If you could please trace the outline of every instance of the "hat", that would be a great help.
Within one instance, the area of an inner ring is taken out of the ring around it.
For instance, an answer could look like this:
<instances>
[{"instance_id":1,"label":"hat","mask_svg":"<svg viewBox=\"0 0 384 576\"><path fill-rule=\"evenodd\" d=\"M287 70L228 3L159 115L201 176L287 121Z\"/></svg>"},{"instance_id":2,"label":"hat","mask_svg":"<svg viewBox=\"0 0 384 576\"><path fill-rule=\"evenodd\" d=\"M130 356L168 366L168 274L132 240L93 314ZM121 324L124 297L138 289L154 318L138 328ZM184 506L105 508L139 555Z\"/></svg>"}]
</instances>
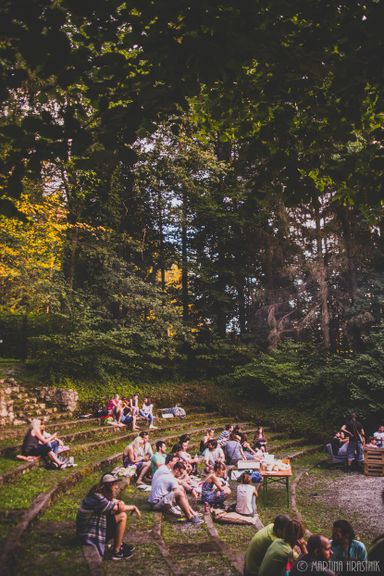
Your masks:
<instances>
[{"instance_id":1,"label":"hat","mask_svg":"<svg viewBox=\"0 0 384 576\"><path fill-rule=\"evenodd\" d=\"M100 482L102 485L111 483L118 482L118 478L114 475L110 473L105 473L101 479L101 482Z\"/></svg>"}]
</instances>

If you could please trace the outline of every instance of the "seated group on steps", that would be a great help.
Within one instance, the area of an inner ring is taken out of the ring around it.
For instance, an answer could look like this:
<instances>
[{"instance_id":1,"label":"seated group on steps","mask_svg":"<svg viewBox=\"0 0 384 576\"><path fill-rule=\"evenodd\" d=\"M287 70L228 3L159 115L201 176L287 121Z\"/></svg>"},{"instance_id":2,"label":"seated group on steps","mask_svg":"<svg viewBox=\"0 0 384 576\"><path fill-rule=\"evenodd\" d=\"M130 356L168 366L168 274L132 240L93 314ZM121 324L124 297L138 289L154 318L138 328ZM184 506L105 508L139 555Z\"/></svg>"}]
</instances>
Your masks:
<instances>
[{"instance_id":1,"label":"seated group on steps","mask_svg":"<svg viewBox=\"0 0 384 576\"><path fill-rule=\"evenodd\" d=\"M101 556L105 556L105 547L107 541L113 538L113 548L107 551L106 556L115 560L130 556L133 552L132 547L123 546L122 537L125 527L127 512L132 512L139 516L139 512L135 506L127 506L116 498L125 477L135 478L137 487L149 492L148 502L153 512L160 512L184 519L189 524L198 526L203 523L203 514L197 510L196 505L199 501L205 512L225 509L225 502L231 493L228 478L228 472L239 460L256 459L264 453L267 442L262 427L258 428L254 436L252 446L240 425L227 424L215 439L215 429L209 428L200 443L199 453L195 454L191 453L191 437L187 434L181 434L170 451L166 440L158 440L152 448L149 436L149 430L142 431L128 444L123 453L122 466L117 467L113 472L104 475L97 486L93 487L81 504L77 519L77 533L82 543L95 546ZM261 475L246 469L239 477L236 502L229 508L241 516L253 518L256 514L256 500L262 480ZM114 415L119 418L118 412Z\"/></svg>"}]
</instances>

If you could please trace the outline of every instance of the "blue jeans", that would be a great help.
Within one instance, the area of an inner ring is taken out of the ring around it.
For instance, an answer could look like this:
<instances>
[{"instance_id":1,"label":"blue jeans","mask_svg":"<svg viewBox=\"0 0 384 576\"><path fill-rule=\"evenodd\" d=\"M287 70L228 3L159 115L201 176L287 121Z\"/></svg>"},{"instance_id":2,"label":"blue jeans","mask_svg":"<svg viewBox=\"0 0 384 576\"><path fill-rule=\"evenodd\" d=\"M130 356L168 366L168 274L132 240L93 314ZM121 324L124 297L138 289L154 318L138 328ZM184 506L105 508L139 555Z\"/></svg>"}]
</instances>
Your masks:
<instances>
[{"instance_id":1,"label":"blue jeans","mask_svg":"<svg viewBox=\"0 0 384 576\"><path fill-rule=\"evenodd\" d=\"M363 462L364 460L364 456L362 444L360 440L357 440L353 438L352 437L349 441L347 451L347 458L350 463L353 459L359 462Z\"/></svg>"},{"instance_id":2,"label":"blue jeans","mask_svg":"<svg viewBox=\"0 0 384 576\"><path fill-rule=\"evenodd\" d=\"M141 416L147 419L150 425L152 424L153 420L153 415L151 414L147 414L142 410L139 411L140 416Z\"/></svg>"}]
</instances>

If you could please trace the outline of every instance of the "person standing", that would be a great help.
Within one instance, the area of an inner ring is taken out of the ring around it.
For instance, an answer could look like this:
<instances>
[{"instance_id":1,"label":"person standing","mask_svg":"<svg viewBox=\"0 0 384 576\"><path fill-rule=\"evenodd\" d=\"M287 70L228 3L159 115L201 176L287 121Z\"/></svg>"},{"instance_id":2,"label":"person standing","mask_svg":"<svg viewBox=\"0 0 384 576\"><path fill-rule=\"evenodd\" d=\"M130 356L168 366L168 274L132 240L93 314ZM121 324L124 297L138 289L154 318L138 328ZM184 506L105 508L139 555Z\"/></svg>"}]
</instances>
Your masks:
<instances>
[{"instance_id":1,"label":"person standing","mask_svg":"<svg viewBox=\"0 0 384 576\"><path fill-rule=\"evenodd\" d=\"M362 424L357 419L356 413L352 413L349 420L341 427L341 431L345 433L349 437L349 441L347 449L347 471L351 470L352 463L355 459L360 465L364 460L363 448L365 444L365 433Z\"/></svg>"}]
</instances>

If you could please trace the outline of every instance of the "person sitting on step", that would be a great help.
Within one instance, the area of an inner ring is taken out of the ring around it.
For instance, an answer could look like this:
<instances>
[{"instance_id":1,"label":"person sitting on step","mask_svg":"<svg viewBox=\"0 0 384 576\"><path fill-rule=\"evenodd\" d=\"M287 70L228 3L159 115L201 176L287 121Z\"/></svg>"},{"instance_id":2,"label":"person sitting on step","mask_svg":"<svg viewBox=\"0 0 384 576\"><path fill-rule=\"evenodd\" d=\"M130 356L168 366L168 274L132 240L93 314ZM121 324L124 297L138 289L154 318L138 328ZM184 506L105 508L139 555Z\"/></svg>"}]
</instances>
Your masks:
<instances>
[{"instance_id":1,"label":"person sitting on step","mask_svg":"<svg viewBox=\"0 0 384 576\"><path fill-rule=\"evenodd\" d=\"M147 420L149 424L149 428L154 429L158 428L153 424L154 420L153 409L153 405L150 398L145 396L141 410L139 411L139 415Z\"/></svg>"},{"instance_id":2,"label":"person sitting on step","mask_svg":"<svg viewBox=\"0 0 384 576\"><path fill-rule=\"evenodd\" d=\"M201 440L200 445L200 452L202 455L207 447L208 442L213 439L214 439L215 431L213 428L208 428L203 439Z\"/></svg>"},{"instance_id":3,"label":"person sitting on step","mask_svg":"<svg viewBox=\"0 0 384 576\"><path fill-rule=\"evenodd\" d=\"M127 521L127 512L134 514L140 519L141 513L137 507L133 505L126 505L123 501L116 499L119 489L118 482L118 478L108 473L103 475L98 485L94 486L88 493L81 503L77 514L76 523L76 532L78 537L83 545L89 545L95 547L102 558L104 557L106 545L110 539L114 540L112 555L112 560L120 560L131 556L135 548L131 545L127 545L123 543L123 539Z\"/></svg>"},{"instance_id":4,"label":"person sitting on step","mask_svg":"<svg viewBox=\"0 0 384 576\"><path fill-rule=\"evenodd\" d=\"M203 453L203 457L205 462L205 467L204 472L207 474L212 471L215 463L217 462L221 462L225 463L225 456L222 448L218 444L218 442L214 439L208 440L207 446Z\"/></svg>"},{"instance_id":5,"label":"person sitting on step","mask_svg":"<svg viewBox=\"0 0 384 576\"><path fill-rule=\"evenodd\" d=\"M260 458L259 457L254 449L253 449L248 441L248 438L246 433L241 433L240 437L241 437L240 443L244 454L246 459L249 460L257 460Z\"/></svg>"},{"instance_id":6,"label":"person sitting on step","mask_svg":"<svg viewBox=\"0 0 384 576\"><path fill-rule=\"evenodd\" d=\"M107 407L108 415L112 417L116 423L116 424L120 426L120 425L123 426L123 423L121 421L123 414L123 406L119 394L115 393L113 396L109 401L107 405Z\"/></svg>"},{"instance_id":7,"label":"person sitting on step","mask_svg":"<svg viewBox=\"0 0 384 576\"><path fill-rule=\"evenodd\" d=\"M229 439L231 434L233 431L233 425L231 424L226 424L223 431L220 434L217 440L219 445L222 447L224 447L226 443Z\"/></svg>"},{"instance_id":8,"label":"person sitting on step","mask_svg":"<svg viewBox=\"0 0 384 576\"><path fill-rule=\"evenodd\" d=\"M188 453L188 449L190 441L190 436L187 434L182 434L179 439L178 451L177 452L179 457L184 463L186 465L188 474L197 474L197 466L199 462L199 456L192 456Z\"/></svg>"},{"instance_id":9,"label":"person sitting on step","mask_svg":"<svg viewBox=\"0 0 384 576\"><path fill-rule=\"evenodd\" d=\"M47 458L54 463L55 466L60 469L64 467L64 463L60 461L55 453L50 446L50 442L56 441L56 434L51 435L47 438L45 438L41 430L41 420L36 418L37 419L33 419L23 440L22 449L22 455L27 458L30 457L40 457Z\"/></svg>"},{"instance_id":10,"label":"person sitting on step","mask_svg":"<svg viewBox=\"0 0 384 576\"><path fill-rule=\"evenodd\" d=\"M189 523L197 525L203 523L196 512L191 507L184 489L178 482L178 478L182 475L185 470L184 462L178 461L177 454L171 453L166 456L165 464L159 467L153 476L151 492L148 501L154 511L165 512L169 512L180 515L180 510L184 513Z\"/></svg>"},{"instance_id":11,"label":"person sitting on step","mask_svg":"<svg viewBox=\"0 0 384 576\"><path fill-rule=\"evenodd\" d=\"M136 426L137 416L131 409L129 399L124 398L122 402L123 410L123 414L121 418L121 422L126 426L132 425L131 426L132 431L137 431L140 429Z\"/></svg>"},{"instance_id":12,"label":"person sitting on step","mask_svg":"<svg viewBox=\"0 0 384 576\"><path fill-rule=\"evenodd\" d=\"M136 471L137 477L136 484L139 485L144 483L143 481L144 477L150 469L151 463L149 457L140 455L140 448L143 448L145 443L143 436L138 436L124 449L123 456L123 465L126 469L131 466L136 466Z\"/></svg>"},{"instance_id":13,"label":"person sitting on step","mask_svg":"<svg viewBox=\"0 0 384 576\"><path fill-rule=\"evenodd\" d=\"M229 465L237 465L239 460L246 460L246 457L241 446L241 436L233 432L230 437L229 441L225 445L224 450L226 458L226 463Z\"/></svg>"},{"instance_id":14,"label":"person sitting on step","mask_svg":"<svg viewBox=\"0 0 384 576\"><path fill-rule=\"evenodd\" d=\"M258 426L255 433L253 440L253 447L255 448L256 443L259 443L260 447L261 447L266 451L267 440L265 434L264 435L264 430L262 426Z\"/></svg>"},{"instance_id":15,"label":"person sitting on step","mask_svg":"<svg viewBox=\"0 0 384 576\"><path fill-rule=\"evenodd\" d=\"M223 508L225 499L230 495L231 491L225 479L226 471L226 465L222 462L216 462L213 467L213 471L208 474L203 483L202 487L201 500L207 507L216 508Z\"/></svg>"},{"instance_id":16,"label":"person sitting on step","mask_svg":"<svg viewBox=\"0 0 384 576\"><path fill-rule=\"evenodd\" d=\"M154 454L152 455L151 460L151 469L152 475L154 475L158 468L164 464L165 464L166 456L166 452L167 448L166 443L164 440L161 440L157 441L155 446L156 450Z\"/></svg>"},{"instance_id":17,"label":"person sitting on step","mask_svg":"<svg viewBox=\"0 0 384 576\"><path fill-rule=\"evenodd\" d=\"M46 440L48 440L48 445L55 454L62 454L69 451L70 449L69 447L64 445L64 443L61 439L57 437L57 434L49 434L46 430L46 426L44 421L41 421L40 428L41 432Z\"/></svg>"}]
</instances>

